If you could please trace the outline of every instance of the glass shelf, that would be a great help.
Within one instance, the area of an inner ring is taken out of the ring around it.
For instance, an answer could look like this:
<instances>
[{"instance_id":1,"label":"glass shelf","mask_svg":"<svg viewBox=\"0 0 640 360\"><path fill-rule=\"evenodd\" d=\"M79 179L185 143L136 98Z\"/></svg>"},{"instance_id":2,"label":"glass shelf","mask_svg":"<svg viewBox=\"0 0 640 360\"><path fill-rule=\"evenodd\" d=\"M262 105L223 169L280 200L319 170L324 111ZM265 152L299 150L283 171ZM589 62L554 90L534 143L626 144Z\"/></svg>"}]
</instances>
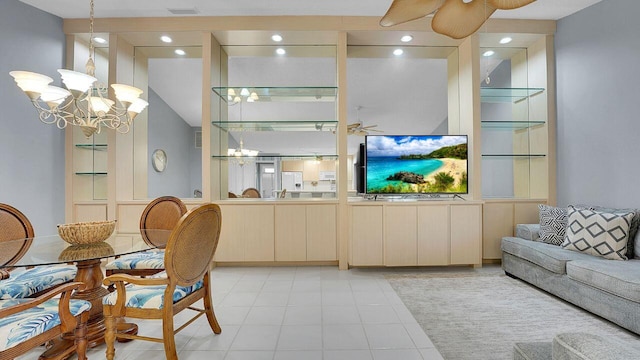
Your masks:
<instances>
[{"instance_id":1,"label":"glass shelf","mask_svg":"<svg viewBox=\"0 0 640 360\"><path fill-rule=\"evenodd\" d=\"M212 159L231 160L235 159L240 160L253 160L258 161L275 159L296 160L316 160L320 161L325 160L334 160L338 159L338 154L283 154L285 155L277 154L262 154L258 156L245 156L213 155Z\"/></svg>"},{"instance_id":2,"label":"glass shelf","mask_svg":"<svg viewBox=\"0 0 640 360\"><path fill-rule=\"evenodd\" d=\"M525 129L545 124L545 121L491 121L481 121L481 127L488 129L514 129L516 130L521 129Z\"/></svg>"},{"instance_id":3,"label":"glass shelf","mask_svg":"<svg viewBox=\"0 0 640 360\"><path fill-rule=\"evenodd\" d=\"M544 88L495 88L481 87L480 92L481 98L481 102L490 103L517 103L531 97L539 94L543 92Z\"/></svg>"},{"instance_id":4,"label":"glass shelf","mask_svg":"<svg viewBox=\"0 0 640 360\"><path fill-rule=\"evenodd\" d=\"M107 144L76 144L75 146L80 149L85 149L97 151L106 151L107 149Z\"/></svg>"},{"instance_id":5,"label":"glass shelf","mask_svg":"<svg viewBox=\"0 0 640 360\"><path fill-rule=\"evenodd\" d=\"M338 121L314 121L298 120L286 121L281 121L216 121L212 122L213 125L224 130L233 131L335 131L338 125Z\"/></svg>"},{"instance_id":6,"label":"glass shelf","mask_svg":"<svg viewBox=\"0 0 640 360\"><path fill-rule=\"evenodd\" d=\"M107 172L77 172L74 174L78 175L89 176L106 176L107 174Z\"/></svg>"},{"instance_id":7,"label":"glass shelf","mask_svg":"<svg viewBox=\"0 0 640 360\"><path fill-rule=\"evenodd\" d=\"M490 158L488 157L497 158L539 158L547 156L543 154L483 154L482 157L485 158Z\"/></svg>"},{"instance_id":8,"label":"glass shelf","mask_svg":"<svg viewBox=\"0 0 640 360\"><path fill-rule=\"evenodd\" d=\"M337 87L212 87L213 92L226 102L228 101L228 97L240 96L245 102L249 94L255 93L258 98L253 102L274 102L278 101L283 102L317 102L321 101L328 102L335 102L337 95ZM241 95L242 90L247 89L248 95ZM232 102L228 105L232 106L234 103Z\"/></svg>"}]
</instances>

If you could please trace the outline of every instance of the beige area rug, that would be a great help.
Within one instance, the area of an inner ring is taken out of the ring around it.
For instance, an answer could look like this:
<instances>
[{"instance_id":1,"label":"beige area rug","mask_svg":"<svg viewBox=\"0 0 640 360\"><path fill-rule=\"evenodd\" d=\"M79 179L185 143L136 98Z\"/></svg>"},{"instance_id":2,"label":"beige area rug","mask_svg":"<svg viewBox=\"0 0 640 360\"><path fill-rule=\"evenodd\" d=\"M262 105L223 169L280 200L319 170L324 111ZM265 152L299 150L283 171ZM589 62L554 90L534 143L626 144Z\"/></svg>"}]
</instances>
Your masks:
<instances>
[{"instance_id":1,"label":"beige area rug","mask_svg":"<svg viewBox=\"0 0 640 360\"><path fill-rule=\"evenodd\" d=\"M555 333L563 332L587 332L607 336L612 334L625 341L638 341L638 337L615 325L520 281L495 272L491 274L481 273L422 273L387 275L388 281L446 360L490 360L513 359L513 343L525 342L551 341Z\"/></svg>"}]
</instances>

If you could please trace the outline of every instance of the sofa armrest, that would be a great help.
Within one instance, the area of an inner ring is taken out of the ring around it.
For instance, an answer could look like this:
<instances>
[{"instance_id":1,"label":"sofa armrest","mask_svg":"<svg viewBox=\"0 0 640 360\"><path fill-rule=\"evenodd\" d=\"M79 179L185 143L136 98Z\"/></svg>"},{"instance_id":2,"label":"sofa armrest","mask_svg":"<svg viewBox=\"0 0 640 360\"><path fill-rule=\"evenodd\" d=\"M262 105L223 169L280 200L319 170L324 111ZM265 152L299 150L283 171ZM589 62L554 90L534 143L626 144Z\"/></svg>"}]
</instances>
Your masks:
<instances>
[{"instance_id":1,"label":"sofa armrest","mask_svg":"<svg viewBox=\"0 0 640 360\"><path fill-rule=\"evenodd\" d=\"M516 224L516 237L522 238L528 240L535 241L539 241L540 236L539 234L540 228L540 224Z\"/></svg>"},{"instance_id":2,"label":"sofa armrest","mask_svg":"<svg viewBox=\"0 0 640 360\"><path fill-rule=\"evenodd\" d=\"M604 338L597 335L582 333L563 333L555 336L552 345L552 359L556 360L617 360L640 359L640 352L628 344L626 344L619 340L615 339Z\"/></svg>"}]
</instances>

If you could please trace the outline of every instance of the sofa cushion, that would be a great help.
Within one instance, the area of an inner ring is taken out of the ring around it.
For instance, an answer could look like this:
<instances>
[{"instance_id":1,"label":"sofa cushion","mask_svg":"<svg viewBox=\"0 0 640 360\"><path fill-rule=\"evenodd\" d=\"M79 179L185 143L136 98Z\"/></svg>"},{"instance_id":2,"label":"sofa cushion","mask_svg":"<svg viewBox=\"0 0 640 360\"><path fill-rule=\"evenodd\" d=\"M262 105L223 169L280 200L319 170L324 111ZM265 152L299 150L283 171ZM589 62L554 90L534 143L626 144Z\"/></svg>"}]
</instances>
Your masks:
<instances>
[{"instance_id":1,"label":"sofa cushion","mask_svg":"<svg viewBox=\"0 0 640 360\"><path fill-rule=\"evenodd\" d=\"M501 245L502 251L523 259L542 267L554 273L563 275L566 274L566 263L572 260L588 259L593 257L589 255L576 252L569 251L557 246L539 242L531 241L513 237L503 237Z\"/></svg>"},{"instance_id":2,"label":"sofa cushion","mask_svg":"<svg viewBox=\"0 0 640 360\"><path fill-rule=\"evenodd\" d=\"M626 344L612 339L606 339L600 336L586 333L561 333L554 337L552 345L552 356L553 360L621 360L640 359L640 352Z\"/></svg>"},{"instance_id":3,"label":"sofa cushion","mask_svg":"<svg viewBox=\"0 0 640 360\"><path fill-rule=\"evenodd\" d=\"M531 343L516 343L514 346L514 353L513 360L552 360L552 342L533 342Z\"/></svg>"},{"instance_id":4,"label":"sofa cushion","mask_svg":"<svg viewBox=\"0 0 640 360\"><path fill-rule=\"evenodd\" d=\"M539 212L539 220L540 228L539 233L540 237L540 241L551 244L558 245L562 244L567 226L568 213L566 208L554 207L542 204L538 204Z\"/></svg>"},{"instance_id":5,"label":"sofa cushion","mask_svg":"<svg viewBox=\"0 0 640 360\"><path fill-rule=\"evenodd\" d=\"M635 215L632 220L630 225L629 232L629 241L627 247L627 257L630 258L636 257L640 258L640 249L636 250L637 241L640 241L640 237L638 236L640 224L640 209L628 208L609 208L598 206L593 206L592 210L611 213L616 213L616 214L633 212Z\"/></svg>"},{"instance_id":6,"label":"sofa cushion","mask_svg":"<svg viewBox=\"0 0 640 360\"><path fill-rule=\"evenodd\" d=\"M614 260L627 260L627 245L629 238L629 230L632 218L636 215L632 212L626 213L610 213L569 207L568 226L562 247L569 250L581 252L596 256L600 256Z\"/></svg>"},{"instance_id":7,"label":"sofa cushion","mask_svg":"<svg viewBox=\"0 0 640 360\"><path fill-rule=\"evenodd\" d=\"M536 241L540 241L540 224L516 224L516 237L522 238L528 240Z\"/></svg>"},{"instance_id":8,"label":"sofa cushion","mask_svg":"<svg viewBox=\"0 0 640 360\"><path fill-rule=\"evenodd\" d=\"M626 299L632 301L640 303L640 260L631 260L623 262L614 262L601 258L591 258L593 259L578 260L569 262L566 266L566 270L568 277L574 280Z\"/></svg>"}]
</instances>

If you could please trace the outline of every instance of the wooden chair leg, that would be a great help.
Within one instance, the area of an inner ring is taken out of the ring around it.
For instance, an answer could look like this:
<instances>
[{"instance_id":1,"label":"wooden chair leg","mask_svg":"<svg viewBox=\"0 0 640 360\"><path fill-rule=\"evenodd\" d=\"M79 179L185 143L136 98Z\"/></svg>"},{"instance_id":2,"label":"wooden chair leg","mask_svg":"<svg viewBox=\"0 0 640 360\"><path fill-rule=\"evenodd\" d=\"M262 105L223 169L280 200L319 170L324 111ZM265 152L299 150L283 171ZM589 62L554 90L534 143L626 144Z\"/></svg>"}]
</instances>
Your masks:
<instances>
[{"instance_id":1,"label":"wooden chair leg","mask_svg":"<svg viewBox=\"0 0 640 360\"><path fill-rule=\"evenodd\" d=\"M178 360L175 342L174 326L173 321L173 314L170 309L166 309L163 318L163 335L165 354L167 360Z\"/></svg>"},{"instance_id":2,"label":"wooden chair leg","mask_svg":"<svg viewBox=\"0 0 640 360\"><path fill-rule=\"evenodd\" d=\"M106 353L106 360L113 360L115 355L115 350L116 328L116 319L111 313L109 306L105 306L105 324L106 328L105 333L105 342L107 346Z\"/></svg>"},{"instance_id":3,"label":"wooden chair leg","mask_svg":"<svg viewBox=\"0 0 640 360\"><path fill-rule=\"evenodd\" d=\"M74 333L75 337L76 353L77 353L78 360L87 360L86 354L88 342L87 341L87 324L89 312L85 312L81 315L81 319L78 324L76 328Z\"/></svg>"},{"instance_id":4,"label":"wooden chair leg","mask_svg":"<svg viewBox=\"0 0 640 360\"><path fill-rule=\"evenodd\" d=\"M221 328L218 322L214 312L210 289L206 289L206 292L203 299L204 305L204 309L210 326L212 330L215 334L221 334Z\"/></svg>"}]
</instances>

